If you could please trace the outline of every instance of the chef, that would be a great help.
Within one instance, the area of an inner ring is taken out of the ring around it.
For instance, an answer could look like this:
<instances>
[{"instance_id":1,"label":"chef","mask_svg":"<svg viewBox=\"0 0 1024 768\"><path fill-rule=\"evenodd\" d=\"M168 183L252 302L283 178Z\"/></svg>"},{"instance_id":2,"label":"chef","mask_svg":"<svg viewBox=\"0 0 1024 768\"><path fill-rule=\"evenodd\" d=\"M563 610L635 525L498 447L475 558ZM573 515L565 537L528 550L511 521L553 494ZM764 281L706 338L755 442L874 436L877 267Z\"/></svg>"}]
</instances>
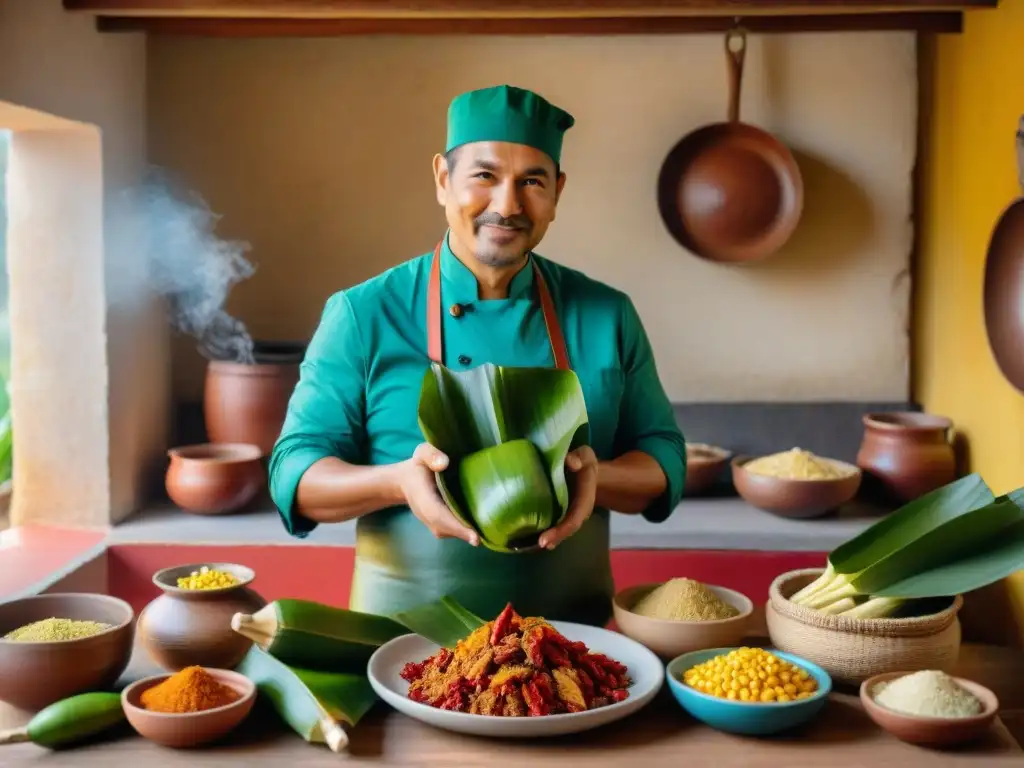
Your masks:
<instances>
[{"instance_id":1,"label":"chef","mask_svg":"<svg viewBox=\"0 0 1024 768\"><path fill-rule=\"evenodd\" d=\"M448 594L482 617L492 618L511 600L521 614L600 625L610 620L613 588L609 541L610 511L664 522L682 496L686 462L685 443L657 373L651 346L634 305L624 293L536 254L567 181L559 163L564 135L575 119L534 92L505 85L463 93L449 105L446 150L432 159L436 193L449 225L435 248L329 298L309 346L270 465L270 491L288 532L303 538L318 525L356 520L355 566L350 603L353 610L390 614ZM581 382L589 419L590 444L566 457L573 502L563 522L541 534L541 550L518 554L498 554L480 545L477 533L458 522L438 493L433 472L445 467L449 458L425 442L416 418L421 382L432 359L460 371L488 362L503 366L572 368Z\"/></svg>"}]
</instances>

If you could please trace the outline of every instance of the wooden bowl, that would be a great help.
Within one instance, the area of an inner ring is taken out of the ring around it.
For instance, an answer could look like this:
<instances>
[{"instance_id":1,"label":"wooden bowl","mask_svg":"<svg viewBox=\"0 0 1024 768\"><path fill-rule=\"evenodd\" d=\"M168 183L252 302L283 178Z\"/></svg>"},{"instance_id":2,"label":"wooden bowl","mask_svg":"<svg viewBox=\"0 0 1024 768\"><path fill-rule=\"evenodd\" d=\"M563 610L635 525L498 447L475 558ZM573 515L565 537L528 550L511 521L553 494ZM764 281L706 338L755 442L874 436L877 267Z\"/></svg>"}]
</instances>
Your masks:
<instances>
[{"instance_id":1,"label":"wooden bowl","mask_svg":"<svg viewBox=\"0 0 1024 768\"><path fill-rule=\"evenodd\" d=\"M853 499L859 490L862 478L862 471L854 465L835 460L826 460L849 474L835 479L786 479L753 473L746 470L744 466L756 457L738 456L731 461L733 483L740 496L753 506L783 517L802 519L818 517L828 513Z\"/></svg>"},{"instance_id":2,"label":"wooden bowl","mask_svg":"<svg viewBox=\"0 0 1024 768\"><path fill-rule=\"evenodd\" d=\"M931 615L901 618L861 619L826 614L791 602L788 598L821 575L824 569L801 569L781 574L771 583L765 612L769 635L774 647L810 660L825 669L837 683L856 686L874 675L901 670L935 669L950 672L957 660L961 642L961 627L956 615L963 604L962 596L955 597L946 608Z\"/></svg>"},{"instance_id":3,"label":"wooden bowl","mask_svg":"<svg viewBox=\"0 0 1024 768\"><path fill-rule=\"evenodd\" d=\"M992 724L999 710L999 701L992 691L970 680L954 677L955 682L966 689L982 702L981 714L969 717L945 717L915 716L888 709L874 701L874 688L880 683L904 676L911 673L902 671L876 675L864 681L860 688L860 699L869 717L878 725L901 740L923 746L938 747L951 746L980 738Z\"/></svg>"},{"instance_id":4,"label":"wooden bowl","mask_svg":"<svg viewBox=\"0 0 1024 768\"><path fill-rule=\"evenodd\" d=\"M177 505L188 512L207 515L225 514L239 510L255 498L265 484L265 473L262 462L262 452L257 445L226 443L208 443L173 448L168 451L170 461L165 478L165 486L169 497Z\"/></svg>"},{"instance_id":5,"label":"wooden bowl","mask_svg":"<svg viewBox=\"0 0 1024 768\"><path fill-rule=\"evenodd\" d=\"M252 681L240 674L227 670L206 668L207 672L223 684L232 688L241 694L240 698L225 706L194 713L167 713L150 711L142 707L141 696L144 691L166 680L171 675L163 674L144 678L126 687L122 693L122 705L128 721L138 734L149 740L167 747L184 748L208 743L223 737L242 723L251 711L256 699L256 687Z\"/></svg>"},{"instance_id":6,"label":"wooden bowl","mask_svg":"<svg viewBox=\"0 0 1024 768\"><path fill-rule=\"evenodd\" d=\"M69 640L26 642L0 639L0 699L17 708L34 712L64 698L80 693L112 687L127 666L132 652L135 627L133 609L125 601L102 594L76 593L53 593L18 599L0 604L0 637L22 626L51 617L102 622L113 625L110 629L85 638Z\"/></svg>"},{"instance_id":7,"label":"wooden bowl","mask_svg":"<svg viewBox=\"0 0 1024 768\"><path fill-rule=\"evenodd\" d=\"M687 443L687 464L684 491L685 496L695 496L709 489L722 474L724 468L729 460L730 452L722 448L702 443Z\"/></svg>"},{"instance_id":8,"label":"wooden bowl","mask_svg":"<svg viewBox=\"0 0 1024 768\"><path fill-rule=\"evenodd\" d=\"M613 611L615 622L620 632L645 646L664 659L670 659L693 651L737 645L746 635L753 606L751 600L739 592L715 585L705 585L721 599L739 610L739 615L727 619L707 621L676 621L650 618L631 611L639 600L662 583L648 583L624 589L615 595L613 602Z\"/></svg>"}]
</instances>

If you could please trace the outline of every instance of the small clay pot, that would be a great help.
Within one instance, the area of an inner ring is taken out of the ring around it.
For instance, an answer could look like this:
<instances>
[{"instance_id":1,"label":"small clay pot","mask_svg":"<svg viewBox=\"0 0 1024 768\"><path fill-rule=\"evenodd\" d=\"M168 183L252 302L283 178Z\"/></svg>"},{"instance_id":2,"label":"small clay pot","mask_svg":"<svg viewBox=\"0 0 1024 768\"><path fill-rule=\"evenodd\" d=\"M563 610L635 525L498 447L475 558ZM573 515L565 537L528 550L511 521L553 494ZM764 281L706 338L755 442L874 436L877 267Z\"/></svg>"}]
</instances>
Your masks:
<instances>
[{"instance_id":1,"label":"small clay pot","mask_svg":"<svg viewBox=\"0 0 1024 768\"><path fill-rule=\"evenodd\" d=\"M147 710L142 706L141 697L146 690L165 681L170 676L165 674L148 677L134 682L122 691L122 708L130 724L142 737L166 747L179 748L193 747L212 742L225 736L243 722L252 710L256 700L256 685L243 675L228 670L208 669L206 671L220 683L233 689L239 694L239 698L230 704L198 712L168 713Z\"/></svg>"},{"instance_id":2,"label":"small clay pot","mask_svg":"<svg viewBox=\"0 0 1024 768\"><path fill-rule=\"evenodd\" d=\"M255 579L255 573L245 566L221 563L202 563L171 567L157 572L152 581L165 593L150 602L139 616L137 630L140 639L153 661L161 667L172 672L193 665L232 670L248 652L253 641L231 629L231 619L235 613L254 613L266 605L266 600L247 586ZM212 590L190 590L177 587L177 579L204 567L232 573L239 581L238 585Z\"/></svg>"},{"instance_id":3,"label":"small clay pot","mask_svg":"<svg viewBox=\"0 0 1024 768\"><path fill-rule=\"evenodd\" d=\"M916 412L867 413L863 418L865 431L856 461L865 474L865 493L870 496L883 498L900 503L906 503L957 479L957 464L953 441L953 422L946 417Z\"/></svg>"},{"instance_id":4,"label":"small clay pot","mask_svg":"<svg viewBox=\"0 0 1024 768\"><path fill-rule=\"evenodd\" d=\"M222 514L237 511L250 502L264 486L266 474L262 462L262 454L257 446L245 444L200 444L169 449L170 463L165 476L165 485L169 498L184 510L199 514Z\"/></svg>"},{"instance_id":5,"label":"small clay pot","mask_svg":"<svg viewBox=\"0 0 1024 768\"><path fill-rule=\"evenodd\" d=\"M254 351L256 363L252 364L226 361L209 361L207 368L204 389L204 419L209 440L218 443L246 443L256 445L265 456L270 454L283 426L289 400L299 379L299 367L305 352L305 344L288 342L273 343L258 342Z\"/></svg>"},{"instance_id":6,"label":"small clay pot","mask_svg":"<svg viewBox=\"0 0 1024 768\"><path fill-rule=\"evenodd\" d=\"M701 443L687 443L687 463L684 487L684 494L688 497L696 496L708 490L724 474L724 470L729 460L730 452L721 448Z\"/></svg>"}]
</instances>

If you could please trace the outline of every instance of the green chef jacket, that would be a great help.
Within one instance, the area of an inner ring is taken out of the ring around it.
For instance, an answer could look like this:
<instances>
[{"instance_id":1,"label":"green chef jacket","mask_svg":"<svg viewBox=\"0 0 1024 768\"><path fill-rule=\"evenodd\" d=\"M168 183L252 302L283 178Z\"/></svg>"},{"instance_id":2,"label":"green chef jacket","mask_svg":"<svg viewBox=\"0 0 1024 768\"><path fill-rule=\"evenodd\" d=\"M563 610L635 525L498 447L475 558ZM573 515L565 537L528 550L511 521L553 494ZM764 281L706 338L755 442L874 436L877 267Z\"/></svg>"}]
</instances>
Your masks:
<instances>
[{"instance_id":1,"label":"green chef jacket","mask_svg":"<svg viewBox=\"0 0 1024 768\"><path fill-rule=\"evenodd\" d=\"M294 497L301 477L312 464L329 455L360 465L383 465L408 459L423 438L417 420L419 390L427 366L426 297L432 250L329 298L300 370L301 374L270 461L270 491L289 533L305 537L317 524L297 514ZM454 539L437 540L405 506L379 511L357 519L355 563L350 608L385 615L449 594L478 615L491 619L511 600L521 614L599 625L610 620L613 585L610 564L609 511L598 507L580 530L552 551L504 555ZM645 451L659 463L667 478L667 491L642 513L647 520L660 523L670 515L682 495L686 463L685 442L658 376L649 341L632 301L622 292L533 254L548 284L561 323L572 368L581 380L590 424L591 445L601 461L631 450ZM450 251L446 237L441 250L441 297L443 308L460 303L463 313L443 312L444 364L458 371L485 363L525 367L553 366L553 357L529 264L512 279L508 299L479 300L476 278Z\"/></svg>"}]
</instances>

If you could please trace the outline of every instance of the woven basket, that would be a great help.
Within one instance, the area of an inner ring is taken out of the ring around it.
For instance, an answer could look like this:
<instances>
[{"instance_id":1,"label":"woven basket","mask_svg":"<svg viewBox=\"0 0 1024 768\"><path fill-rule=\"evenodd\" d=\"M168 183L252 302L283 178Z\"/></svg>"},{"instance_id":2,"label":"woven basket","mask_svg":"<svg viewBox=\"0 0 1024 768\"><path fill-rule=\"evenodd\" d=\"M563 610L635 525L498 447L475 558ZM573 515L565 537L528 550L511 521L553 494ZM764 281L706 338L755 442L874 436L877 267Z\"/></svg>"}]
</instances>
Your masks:
<instances>
[{"instance_id":1,"label":"woven basket","mask_svg":"<svg viewBox=\"0 0 1024 768\"><path fill-rule=\"evenodd\" d=\"M950 671L957 660L961 639L961 629L957 614L964 602L959 594L947 609L927 616L893 619L859 619L825 614L790 602L789 597L821 575L824 569L802 569L781 574L771 585L766 610L767 625L772 644L778 649L807 659L824 668L836 681L855 685L878 673L930 669Z\"/></svg>"}]
</instances>

